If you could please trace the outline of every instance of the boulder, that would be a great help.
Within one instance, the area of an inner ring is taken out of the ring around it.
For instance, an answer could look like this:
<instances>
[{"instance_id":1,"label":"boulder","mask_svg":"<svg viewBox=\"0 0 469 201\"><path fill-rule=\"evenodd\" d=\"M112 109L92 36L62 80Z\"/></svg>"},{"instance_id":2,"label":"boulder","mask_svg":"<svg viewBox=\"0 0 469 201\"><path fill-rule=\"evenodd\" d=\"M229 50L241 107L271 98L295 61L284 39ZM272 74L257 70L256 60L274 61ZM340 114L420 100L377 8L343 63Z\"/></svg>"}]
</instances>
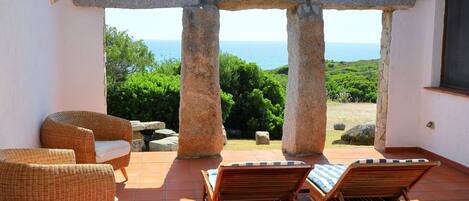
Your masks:
<instances>
[{"instance_id":1,"label":"boulder","mask_svg":"<svg viewBox=\"0 0 469 201\"><path fill-rule=\"evenodd\" d=\"M351 143L349 144L366 145L373 145L374 141L375 133L375 124L373 123L367 123L365 124L361 124L354 127L347 131L341 136L341 140L344 141Z\"/></svg>"},{"instance_id":2,"label":"boulder","mask_svg":"<svg viewBox=\"0 0 469 201\"><path fill-rule=\"evenodd\" d=\"M335 123L333 127L335 131L336 130L342 130L340 131L345 130L346 126L344 123L336 123L336 125Z\"/></svg>"},{"instance_id":3,"label":"boulder","mask_svg":"<svg viewBox=\"0 0 469 201\"><path fill-rule=\"evenodd\" d=\"M141 152L143 149L144 143L143 139L134 139L133 141L132 139L131 147L131 151L134 152Z\"/></svg>"},{"instance_id":4,"label":"boulder","mask_svg":"<svg viewBox=\"0 0 469 201\"><path fill-rule=\"evenodd\" d=\"M255 133L256 145L269 145L270 143L270 139L269 132L265 131L258 131Z\"/></svg>"},{"instance_id":5,"label":"boulder","mask_svg":"<svg viewBox=\"0 0 469 201\"><path fill-rule=\"evenodd\" d=\"M174 131L170 129L159 129L154 131L151 137L151 140L156 140L163 139L168 137L179 136L179 134Z\"/></svg>"},{"instance_id":6,"label":"boulder","mask_svg":"<svg viewBox=\"0 0 469 201\"><path fill-rule=\"evenodd\" d=\"M179 137L175 136L171 137L168 137L163 139L150 141L149 144L149 150L152 151L177 151L178 149L178 145Z\"/></svg>"}]
</instances>

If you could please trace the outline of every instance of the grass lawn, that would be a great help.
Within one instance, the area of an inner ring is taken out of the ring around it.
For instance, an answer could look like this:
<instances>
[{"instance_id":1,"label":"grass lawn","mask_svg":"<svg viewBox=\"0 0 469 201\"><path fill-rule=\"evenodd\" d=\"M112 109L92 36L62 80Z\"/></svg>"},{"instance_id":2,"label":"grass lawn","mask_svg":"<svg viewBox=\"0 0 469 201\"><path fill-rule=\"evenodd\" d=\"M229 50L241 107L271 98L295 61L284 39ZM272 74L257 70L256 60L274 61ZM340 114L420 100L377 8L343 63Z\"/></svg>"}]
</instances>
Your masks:
<instances>
[{"instance_id":1,"label":"grass lawn","mask_svg":"<svg viewBox=\"0 0 469 201\"><path fill-rule=\"evenodd\" d=\"M361 123L374 122L376 117L376 104L370 103L345 103L328 102L327 122L327 126L326 147L349 147L357 145L333 144L333 142L340 139L341 134L346 131L337 131L333 130L333 125L336 123L342 123L346 124L346 130L356 125ZM270 145L256 145L254 140L242 140L234 139L228 141L228 144L224 148L224 150L264 150L281 149L281 140L272 140Z\"/></svg>"}]
</instances>

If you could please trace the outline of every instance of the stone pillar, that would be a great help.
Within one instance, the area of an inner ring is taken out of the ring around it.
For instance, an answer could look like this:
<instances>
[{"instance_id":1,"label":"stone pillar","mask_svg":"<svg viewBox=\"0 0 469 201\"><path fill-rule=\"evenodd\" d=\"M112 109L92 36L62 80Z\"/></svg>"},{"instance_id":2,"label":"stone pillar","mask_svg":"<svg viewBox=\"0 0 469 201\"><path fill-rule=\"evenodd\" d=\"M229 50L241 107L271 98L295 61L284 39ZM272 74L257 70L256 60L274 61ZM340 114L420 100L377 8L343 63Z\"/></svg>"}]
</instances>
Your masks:
<instances>
[{"instance_id":1,"label":"stone pillar","mask_svg":"<svg viewBox=\"0 0 469 201\"><path fill-rule=\"evenodd\" d=\"M205 5L200 7L187 7L183 9L182 57L181 80L181 92L179 118L180 122L179 127L179 141L178 158L193 158L219 156L223 146L221 107L219 77L219 9L213 5Z\"/></svg>"},{"instance_id":2,"label":"stone pillar","mask_svg":"<svg viewBox=\"0 0 469 201\"><path fill-rule=\"evenodd\" d=\"M386 131L387 118L388 104L388 86L390 58L391 39L392 23L392 11L383 11L382 18L382 25L381 48L381 61L379 67L378 97L377 104L377 109L376 128L374 144L375 149L382 151L384 151L385 147Z\"/></svg>"},{"instance_id":3,"label":"stone pillar","mask_svg":"<svg viewBox=\"0 0 469 201\"><path fill-rule=\"evenodd\" d=\"M323 20L322 9L319 4L308 4L300 4L298 7L287 10L287 17L289 66L288 79L287 96L285 112L285 119L283 129L282 148L284 152L289 155L301 155L320 154L324 151L326 131L326 96L325 79L324 56L324 45Z\"/></svg>"}]
</instances>

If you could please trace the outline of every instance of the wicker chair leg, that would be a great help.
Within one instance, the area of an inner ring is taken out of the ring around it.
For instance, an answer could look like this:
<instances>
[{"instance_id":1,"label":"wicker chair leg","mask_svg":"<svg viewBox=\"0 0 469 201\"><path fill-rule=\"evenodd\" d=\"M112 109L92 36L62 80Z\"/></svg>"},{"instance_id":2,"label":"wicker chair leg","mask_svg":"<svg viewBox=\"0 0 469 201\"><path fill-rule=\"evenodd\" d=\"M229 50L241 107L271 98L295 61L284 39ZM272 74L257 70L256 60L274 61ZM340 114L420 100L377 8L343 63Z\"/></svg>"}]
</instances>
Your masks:
<instances>
[{"instance_id":1,"label":"wicker chair leg","mask_svg":"<svg viewBox=\"0 0 469 201\"><path fill-rule=\"evenodd\" d=\"M123 182L127 182L128 181L128 177L125 167L124 167L120 169L125 179Z\"/></svg>"}]
</instances>

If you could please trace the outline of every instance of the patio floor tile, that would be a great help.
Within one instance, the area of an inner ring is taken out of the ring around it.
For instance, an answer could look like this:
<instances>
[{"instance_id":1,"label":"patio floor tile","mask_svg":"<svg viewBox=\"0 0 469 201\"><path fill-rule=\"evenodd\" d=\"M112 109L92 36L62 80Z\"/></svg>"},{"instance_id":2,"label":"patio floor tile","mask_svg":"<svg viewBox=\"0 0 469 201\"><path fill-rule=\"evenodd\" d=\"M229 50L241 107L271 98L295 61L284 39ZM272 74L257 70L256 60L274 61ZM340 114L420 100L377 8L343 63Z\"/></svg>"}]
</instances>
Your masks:
<instances>
[{"instance_id":1,"label":"patio floor tile","mask_svg":"<svg viewBox=\"0 0 469 201\"><path fill-rule=\"evenodd\" d=\"M131 161L127 171L130 180L125 183L117 183L117 196L120 201L152 201L202 200L202 191L203 187L200 174L200 170L216 168L221 164L244 161L279 160L300 160L312 164L339 163L348 164L359 158L420 158L425 156L418 153L404 153L382 154L371 148L334 148L326 149L323 156L293 157L284 156L280 150L226 151L221 152L222 158L218 159L206 159L180 160L176 159L176 152L139 152L131 154ZM417 183L410 193L411 199L415 201L425 201L464 200L469 201L469 176L450 167L443 165L432 170ZM116 171L116 182L122 182L124 179L120 171ZM307 194L301 194L298 199L307 201L311 200Z\"/></svg>"}]
</instances>

